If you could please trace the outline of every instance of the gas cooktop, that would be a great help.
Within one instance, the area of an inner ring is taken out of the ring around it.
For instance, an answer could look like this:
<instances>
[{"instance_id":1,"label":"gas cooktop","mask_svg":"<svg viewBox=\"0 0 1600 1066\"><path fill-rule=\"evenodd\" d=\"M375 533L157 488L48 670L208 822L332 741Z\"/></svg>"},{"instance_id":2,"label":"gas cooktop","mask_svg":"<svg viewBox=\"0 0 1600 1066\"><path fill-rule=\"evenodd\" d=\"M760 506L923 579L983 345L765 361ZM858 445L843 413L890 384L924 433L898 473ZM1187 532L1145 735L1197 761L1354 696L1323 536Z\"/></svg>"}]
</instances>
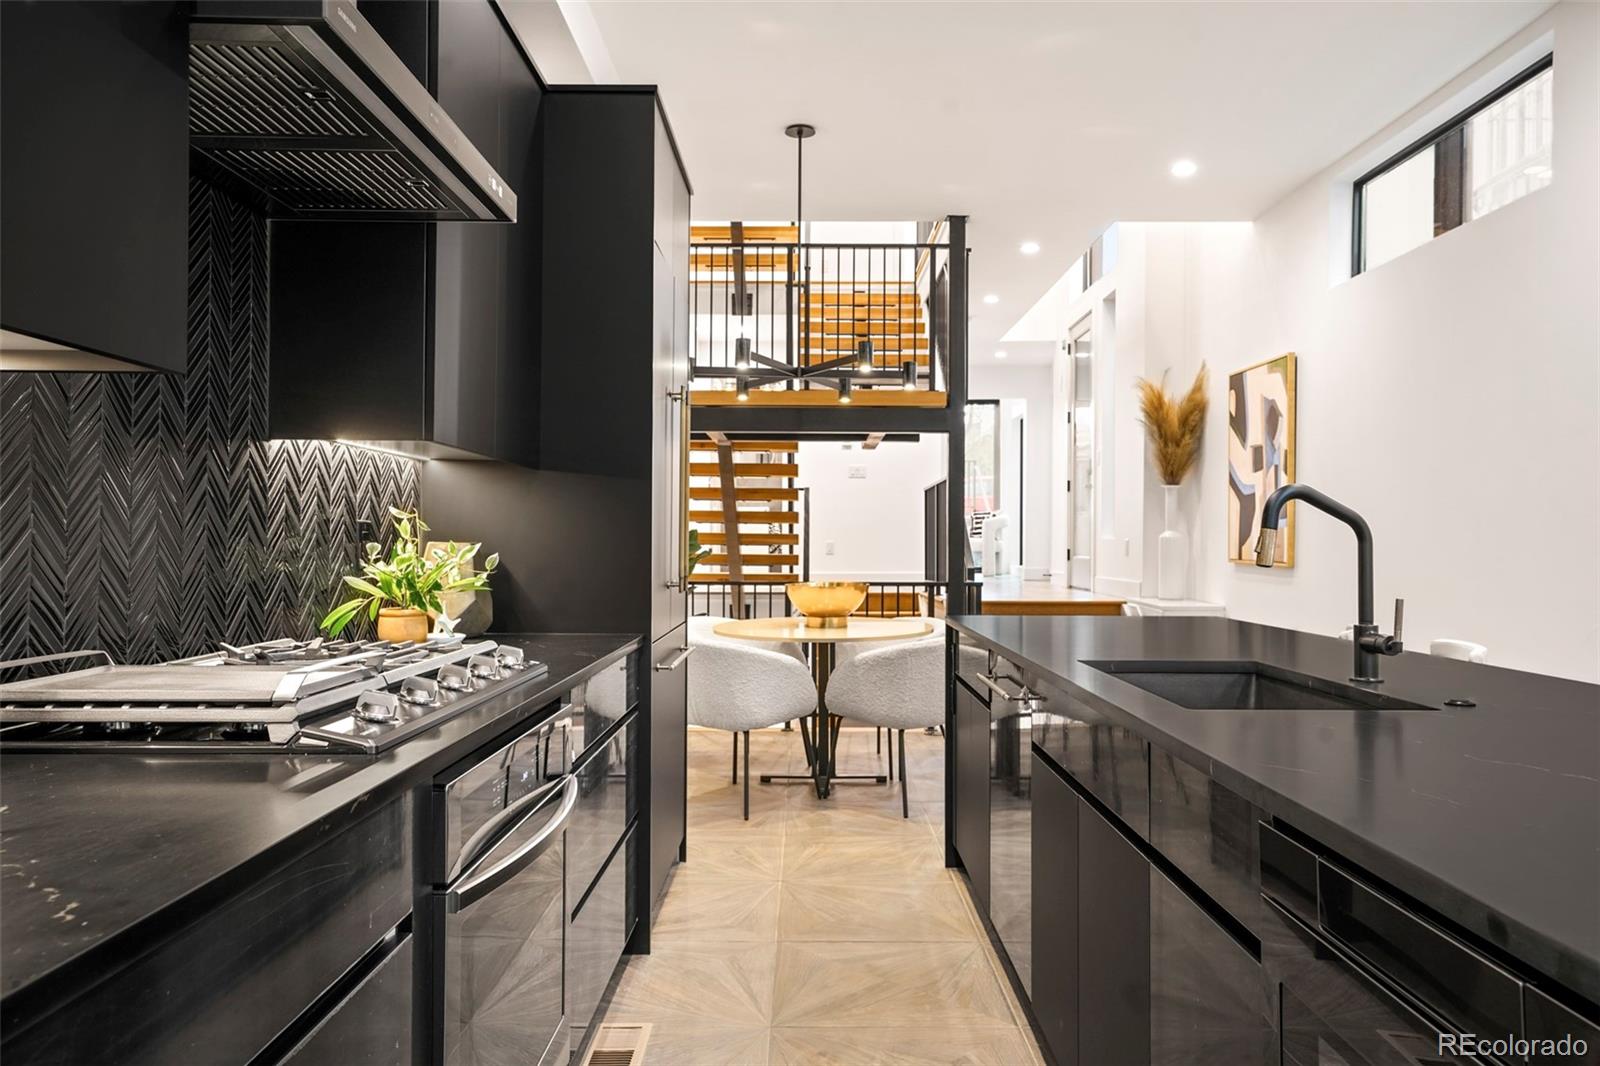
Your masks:
<instances>
[{"instance_id":1,"label":"gas cooktop","mask_svg":"<svg viewBox=\"0 0 1600 1066\"><path fill-rule=\"evenodd\" d=\"M444 722L493 692L548 673L545 664L526 659L520 646L437 635L420 644L377 641L275 640L240 646L219 642L217 651L160 665L117 665L104 652L84 651L0 663L0 678L18 677L0 685L0 747L32 750L225 750L273 748L301 751L375 753Z\"/></svg>"}]
</instances>

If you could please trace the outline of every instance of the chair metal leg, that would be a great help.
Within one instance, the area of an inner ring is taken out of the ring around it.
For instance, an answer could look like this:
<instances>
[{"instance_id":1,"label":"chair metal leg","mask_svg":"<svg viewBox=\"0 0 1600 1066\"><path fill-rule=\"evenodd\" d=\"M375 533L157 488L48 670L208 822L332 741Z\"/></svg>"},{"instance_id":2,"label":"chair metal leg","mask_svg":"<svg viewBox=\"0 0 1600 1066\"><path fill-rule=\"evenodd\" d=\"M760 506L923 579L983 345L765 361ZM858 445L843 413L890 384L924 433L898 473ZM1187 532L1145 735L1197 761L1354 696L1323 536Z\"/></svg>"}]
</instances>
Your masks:
<instances>
[{"instance_id":1,"label":"chair metal leg","mask_svg":"<svg viewBox=\"0 0 1600 1066\"><path fill-rule=\"evenodd\" d=\"M905 746L904 730L900 730L900 773L902 788L902 796L903 818L909 818L909 809Z\"/></svg>"},{"instance_id":2,"label":"chair metal leg","mask_svg":"<svg viewBox=\"0 0 1600 1066\"><path fill-rule=\"evenodd\" d=\"M883 731L881 727L875 727L875 753L881 754L883 749Z\"/></svg>"},{"instance_id":3,"label":"chair metal leg","mask_svg":"<svg viewBox=\"0 0 1600 1066\"><path fill-rule=\"evenodd\" d=\"M732 734L733 745L732 752L732 783L738 783L739 733L734 731Z\"/></svg>"},{"instance_id":4,"label":"chair metal leg","mask_svg":"<svg viewBox=\"0 0 1600 1066\"><path fill-rule=\"evenodd\" d=\"M749 821L750 787L750 771L749 767L750 749L750 734L748 730L744 732L744 770L745 774L743 803L744 807L743 814L744 820Z\"/></svg>"},{"instance_id":5,"label":"chair metal leg","mask_svg":"<svg viewBox=\"0 0 1600 1066\"><path fill-rule=\"evenodd\" d=\"M815 752L807 719L800 719L799 723L805 757L808 767L815 764Z\"/></svg>"},{"instance_id":6,"label":"chair metal leg","mask_svg":"<svg viewBox=\"0 0 1600 1066\"><path fill-rule=\"evenodd\" d=\"M891 783L894 779L895 772L894 759L894 737L895 731L892 729L887 730L889 742L889 746L887 763L888 777Z\"/></svg>"}]
</instances>

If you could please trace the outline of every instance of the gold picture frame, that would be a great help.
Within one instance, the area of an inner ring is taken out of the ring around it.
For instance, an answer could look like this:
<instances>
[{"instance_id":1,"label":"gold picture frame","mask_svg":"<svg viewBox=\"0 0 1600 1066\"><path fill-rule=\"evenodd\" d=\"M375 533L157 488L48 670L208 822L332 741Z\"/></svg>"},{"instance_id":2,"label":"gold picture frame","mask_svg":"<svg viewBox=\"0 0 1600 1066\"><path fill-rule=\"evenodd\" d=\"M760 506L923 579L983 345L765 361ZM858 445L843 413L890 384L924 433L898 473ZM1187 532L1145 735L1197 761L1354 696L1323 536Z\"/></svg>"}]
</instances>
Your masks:
<instances>
[{"instance_id":1,"label":"gold picture frame","mask_svg":"<svg viewBox=\"0 0 1600 1066\"><path fill-rule=\"evenodd\" d=\"M1266 497L1279 486L1295 481L1296 443L1296 355L1291 351L1230 373L1228 378L1227 547L1230 562L1253 565L1262 509ZM1275 567L1295 566L1295 505L1290 503L1276 541Z\"/></svg>"}]
</instances>

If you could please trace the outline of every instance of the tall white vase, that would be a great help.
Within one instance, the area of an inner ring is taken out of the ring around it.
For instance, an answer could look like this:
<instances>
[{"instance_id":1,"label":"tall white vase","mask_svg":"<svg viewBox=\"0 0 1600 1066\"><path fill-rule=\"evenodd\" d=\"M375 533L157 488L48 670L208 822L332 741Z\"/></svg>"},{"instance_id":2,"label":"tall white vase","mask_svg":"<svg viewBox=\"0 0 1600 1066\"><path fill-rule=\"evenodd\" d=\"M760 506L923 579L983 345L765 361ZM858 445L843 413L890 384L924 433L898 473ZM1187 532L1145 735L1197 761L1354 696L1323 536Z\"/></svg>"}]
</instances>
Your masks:
<instances>
[{"instance_id":1,"label":"tall white vase","mask_svg":"<svg viewBox=\"0 0 1600 1066\"><path fill-rule=\"evenodd\" d=\"M1157 572L1157 596L1161 599L1185 599L1188 593L1188 564L1189 548L1187 536L1179 530L1178 485L1164 485L1165 527L1158 539Z\"/></svg>"}]
</instances>

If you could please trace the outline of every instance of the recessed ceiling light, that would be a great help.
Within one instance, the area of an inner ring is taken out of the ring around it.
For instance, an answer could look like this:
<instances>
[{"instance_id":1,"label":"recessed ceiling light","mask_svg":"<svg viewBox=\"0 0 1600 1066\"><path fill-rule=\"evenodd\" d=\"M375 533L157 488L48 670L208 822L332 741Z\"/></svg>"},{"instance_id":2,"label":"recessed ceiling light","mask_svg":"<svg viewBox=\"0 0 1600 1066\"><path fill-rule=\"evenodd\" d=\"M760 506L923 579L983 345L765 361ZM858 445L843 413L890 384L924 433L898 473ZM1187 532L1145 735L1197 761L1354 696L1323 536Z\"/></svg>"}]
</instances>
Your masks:
<instances>
[{"instance_id":1,"label":"recessed ceiling light","mask_svg":"<svg viewBox=\"0 0 1600 1066\"><path fill-rule=\"evenodd\" d=\"M1198 166L1192 159L1179 159L1171 164L1170 172L1175 178L1186 179L1195 175L1198 170Z\"/></svg>"},{"instance_id":2,"label":"recessed ceiling light","mask_svg":"<svg viewBox=\"0 0 1600 1066\"><path fill-rule=\"evenodd\" d=\"M998 294L990 293L983 296L983 302L990 305L997 304L999 300Z\"/></svg>"},{"instance_id":3,"label":"recessed ceiling light","mask_svg":"<svg viewBox=\"0 0 1600 1066\"><path fill-rule=\"evenodd\" d=\"M994 357L997 359L1005 359L1007 356L1007 352L1003 350L998 350L994 352Z\"/></svg>"},{"instance_id":4,"label":"recessed ceiling light","mask_svg":"<svg viewBox=\"0 0 1600 1066\"><path fill-rule=\"evenodd\" d=\"M1040 246L1038 242L1029 240L1022 242L1019 247L1020 253L1026 255L1036 255L1040 250Z\"/></svg>"}]
</instances>

